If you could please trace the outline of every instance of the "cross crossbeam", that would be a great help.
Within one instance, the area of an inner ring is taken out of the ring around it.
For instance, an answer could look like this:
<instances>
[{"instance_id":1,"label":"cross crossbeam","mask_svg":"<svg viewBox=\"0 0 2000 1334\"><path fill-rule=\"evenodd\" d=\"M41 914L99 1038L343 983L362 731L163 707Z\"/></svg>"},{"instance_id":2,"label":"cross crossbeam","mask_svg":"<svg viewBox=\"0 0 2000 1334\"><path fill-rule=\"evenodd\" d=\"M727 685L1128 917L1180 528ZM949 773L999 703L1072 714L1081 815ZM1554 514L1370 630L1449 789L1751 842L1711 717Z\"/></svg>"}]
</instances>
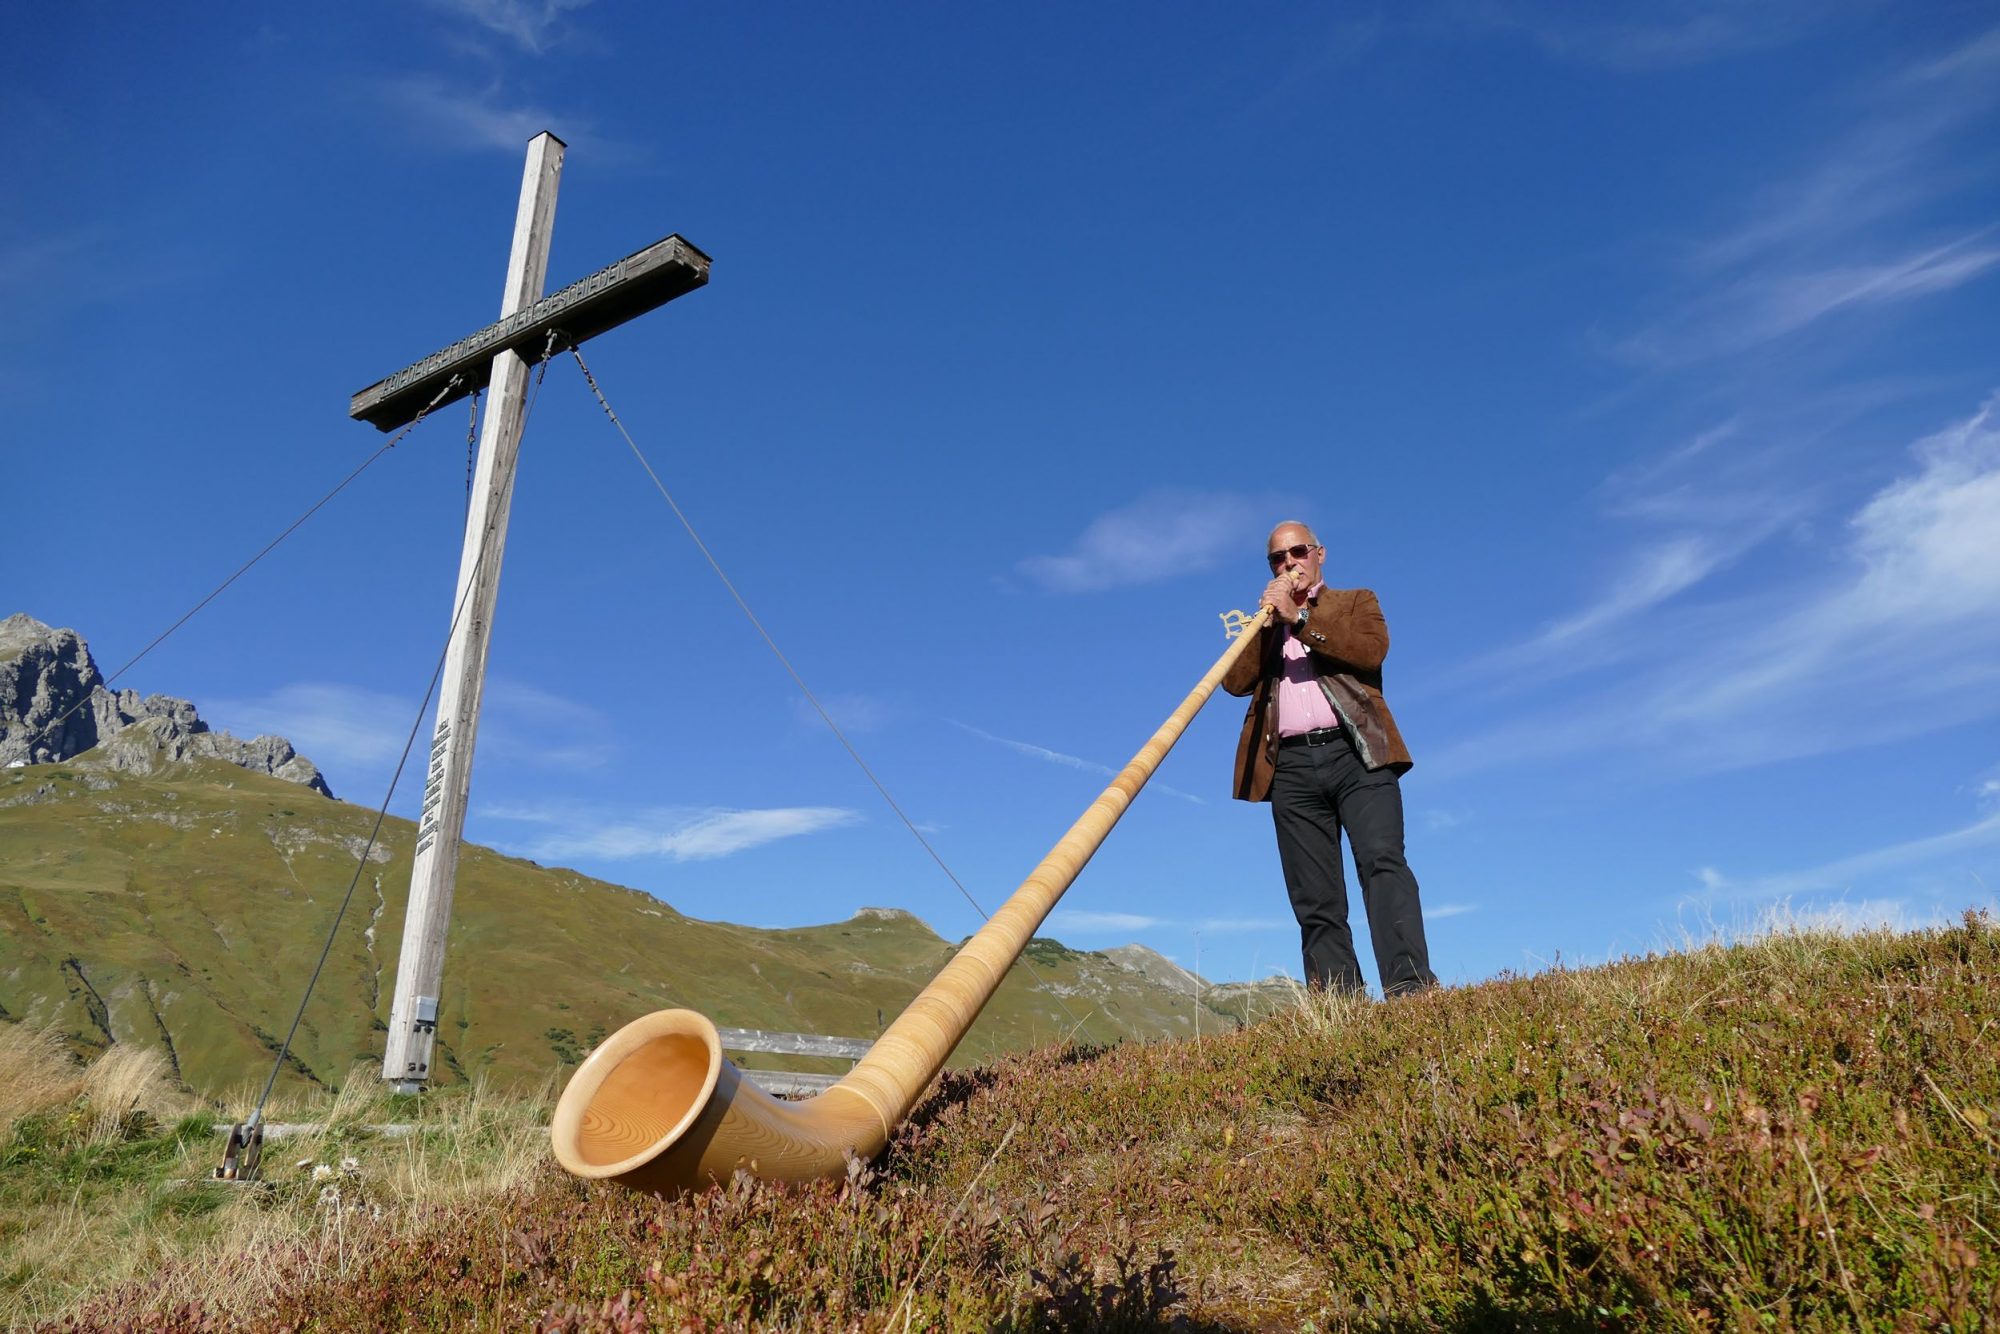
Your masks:
<instances>
[{"instance_id":1,"label":"cross crossbeam","mask_svg":"<svg viewBox=\"0 0 2000 1334\"><path fill-rule=\"evenodd\" d=\"M562 351L696 289L707 283L711 259L677 234L669 236L475 332L351 396L349 415L387 433L408 423L429 405L440 408L488 385L494 357L507 350L533 361L549 350L548 333L558 334L553 351ZM455 376L458 382L437 398Z\"/></svg>"}]
</instances>

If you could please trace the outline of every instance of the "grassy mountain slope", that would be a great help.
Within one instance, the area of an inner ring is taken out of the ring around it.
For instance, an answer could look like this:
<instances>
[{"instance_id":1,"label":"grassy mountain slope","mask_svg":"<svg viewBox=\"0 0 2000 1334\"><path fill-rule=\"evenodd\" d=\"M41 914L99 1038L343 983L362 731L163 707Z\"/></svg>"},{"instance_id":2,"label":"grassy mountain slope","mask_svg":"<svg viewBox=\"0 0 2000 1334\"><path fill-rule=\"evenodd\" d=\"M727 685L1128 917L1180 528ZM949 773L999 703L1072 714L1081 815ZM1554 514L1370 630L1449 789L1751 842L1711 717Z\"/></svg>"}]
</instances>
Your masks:
<instances>
[{"instance_id":1,"label":"grassy mountain slope","mask_svg":"<svg viewBox=\"0 0 2000 1334\"><path fill-rule=\"evenodd\" d=\"M16 1121L0 1217L75 1272L67 1299L30 1257L16 1269L43 1314L67 1308L88 1329L995 1330L1725 1330L1985 1330L2000 1307L2000 924L1975 915L1956 928L1906 935L1782 934L1748 944L1504 980L1384 1004L1312 1002L1224 1036L1099 1048L1054 1045L942 1078L871 1170L792 1190L743 1181L667 1202L569 1179L548 1164L541 1103L510 1120L496 1107L449 1114L450 1092L424 1110L445 1119L405 1141L352 1135L316 1150L326 1163L351 1155L330 1199L308 1170L280 1164L264 1197L226 1196L201 1221L175 1217L175 1192L119 1183L141 1161L173 1162L172 1137L152 1130L89 1148L90 1105ZM135 1265L100 1236L122 1217L168 1256ZM114 1292L83 1261L96 1245L134 1275ZM220 1230L201 1246L177 1240L204 1226Z\"/></svg>"},{"instance_id":2,"label":"grassy mountain slope","mask_svg":"<svg viewBox=\"0 0 2000 1334\"><path fill-rule=\"evenodd\" d=\"M267 1073L373 823L373 811L320 798L294 785L209 760L147 777L94 768L88 758L0 772L0 1016L55 1025L85 1050L120 1042L162 1046L180 1078L204 1093L226 1092ZM503 1080L538 1079L632 1018L668 1005L697 1008L722 1025L867 1037L896 1015L949 958L953 947L908 913L866 911L847 922L790 930L762 930L688 918L646 894L468 846L461 861L440 1011L438 1081L448 1083L482 1071ZM975 1025L956 1058L962 1064L1072 1034L1096 1042L1194 1031L1192 991L1104 956L1037 940ZM292 1050L291 1078L336 1084L356 1061L380 1058L409 879L413 826L391 819L362 876ZM1244 1014L1244 997L1230 991L1201 1021L1211 1031ZM812 1069L809 1060L765 1057L763 1064Z\"/></svg>"}]
</instances>

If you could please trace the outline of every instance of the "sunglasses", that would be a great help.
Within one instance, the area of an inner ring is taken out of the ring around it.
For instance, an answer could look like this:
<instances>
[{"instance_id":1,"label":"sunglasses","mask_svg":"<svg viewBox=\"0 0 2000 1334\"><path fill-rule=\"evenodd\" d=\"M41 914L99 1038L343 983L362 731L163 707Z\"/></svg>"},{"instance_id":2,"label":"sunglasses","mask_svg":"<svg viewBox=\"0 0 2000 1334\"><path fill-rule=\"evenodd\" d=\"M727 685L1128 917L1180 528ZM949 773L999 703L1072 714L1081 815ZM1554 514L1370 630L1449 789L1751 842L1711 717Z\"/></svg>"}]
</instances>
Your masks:
<instances>
[{"instance_id":1,"label":"sunglasses","mask_svg":"<svg viewBox=\"0 0 2000 1334\"><path fill-rule=\"evenodd\" d=\"M1271 569L1276 570L1289 558L1304 561L1317 547L1311 544L1298 544L1289 548L1268 552L1268 559Z\"/></svg>"}]
</instances>

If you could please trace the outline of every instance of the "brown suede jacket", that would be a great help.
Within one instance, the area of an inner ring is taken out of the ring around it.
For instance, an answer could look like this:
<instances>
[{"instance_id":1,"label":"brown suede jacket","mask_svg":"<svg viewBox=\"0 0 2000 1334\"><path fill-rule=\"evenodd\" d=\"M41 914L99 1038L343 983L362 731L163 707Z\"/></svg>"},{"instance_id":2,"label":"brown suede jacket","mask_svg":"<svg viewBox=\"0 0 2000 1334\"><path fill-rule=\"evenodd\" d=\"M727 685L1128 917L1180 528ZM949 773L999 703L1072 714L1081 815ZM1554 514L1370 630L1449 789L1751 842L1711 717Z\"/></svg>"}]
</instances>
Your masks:
<instances>
[{"instance_id":1,"label":"brown suede jacket","mask_svg":"<svg viewBox=\"0 0 2000 1334\"><path fill-rule=\"evenodd\" d=\"M1381 667L1390 645L1387 627L1374 592L1364 589L1342 590L1324 588L1309 606L1308 619L1301 637L1311 652L1312 667L1331 706L1353 738L1361 760L1370 770L1390 766L1400 775L1413 764L1381 691ZM1269 624L1261 631L1262 643L1238 657L1220 683L1229 694L1250 697L1236 759L1234 797L1249 801L1268 801L1278 748L1275 681L1282 672L1282 648L1287 628Z\"/></svg>"}]
</instances>

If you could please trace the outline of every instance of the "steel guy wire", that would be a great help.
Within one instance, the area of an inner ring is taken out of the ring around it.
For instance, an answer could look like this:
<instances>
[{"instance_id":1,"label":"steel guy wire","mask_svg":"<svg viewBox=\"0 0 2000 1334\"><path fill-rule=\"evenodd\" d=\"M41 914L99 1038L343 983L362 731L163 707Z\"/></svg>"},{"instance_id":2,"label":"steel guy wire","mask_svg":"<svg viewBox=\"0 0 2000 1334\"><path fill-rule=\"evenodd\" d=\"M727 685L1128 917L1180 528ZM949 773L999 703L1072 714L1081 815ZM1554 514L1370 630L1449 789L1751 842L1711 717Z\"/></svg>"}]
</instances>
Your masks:
<instances>
[{"instance_id":1,"label":"steel guy wire","mask_svg":"<svg viewBox=\"0 0 2000 1334\"><path fill-rule=\"evenodd\" d=\"M576 345L567 348L576 361L598 403L721 582L828 728L903 824L984 921L991 918L899 804L818 699L731 580L685 514L607 400ZM1084 1029L1086 1023L1071 1012L1051 987L1047 992L1077 1028ZM1020 960L1046 989L1047 984L1024 953Z\"/></svg>"},{"instance_id":2,"label":"steel guy wire","mask_svg":"<svg viewBox=\"0 0 2000 1334\"><path fill-rule=\"evenodd\" d=\"M439 683L457 626L482 576L494 527L490 521L482 530L471 577L461 591L444 644L364 848L357 859L356 870L336 912L321 953L310 976L291 1025L280 1048L271 1073L247 1124L258 1124L330 952L346 912L380 834L388 808ZM540 395L548 360L545 352L532 392L522 414L522 433ZM508 486L518 468L518 451L509 469Z\"/></svg>"},{"instance_id":3,"label":"steel guy wire","mask_svg":"<svg viewBox=\"0 0 2000 1334\"><path fill-rule=\"evenodd\" d=\"M379 459L409 434L440 401L459 383L460 377L454 375L432 400L406 425L246 562L135 655L102 681L102 685L107 689L250 569L258 563ZM26 743L30 761L33 747L69 719L91 699L85 695L59 716L32 734Z\"/></svg>"},{"instance_id":4,"label":"steel guy wire","mask_svg":"<svg viewBox=\"0 0 2000 1334\"><path fill-rule=\"evenodd\" d=\"M294 1018L280 1047L271 1073L247 1122L252 1127L260 1123L264 1109L293 1041L358 884L367 867L369 857L378 841L387 811L438 685L458 622L478 581L476 577L468 582L455 613L445 642L378 811L368 839L357 860L357 866L334 917L321 953L309 978ZM484 541L483 536L479 564L484 562Z\"/></svg>"}]
</instances>

